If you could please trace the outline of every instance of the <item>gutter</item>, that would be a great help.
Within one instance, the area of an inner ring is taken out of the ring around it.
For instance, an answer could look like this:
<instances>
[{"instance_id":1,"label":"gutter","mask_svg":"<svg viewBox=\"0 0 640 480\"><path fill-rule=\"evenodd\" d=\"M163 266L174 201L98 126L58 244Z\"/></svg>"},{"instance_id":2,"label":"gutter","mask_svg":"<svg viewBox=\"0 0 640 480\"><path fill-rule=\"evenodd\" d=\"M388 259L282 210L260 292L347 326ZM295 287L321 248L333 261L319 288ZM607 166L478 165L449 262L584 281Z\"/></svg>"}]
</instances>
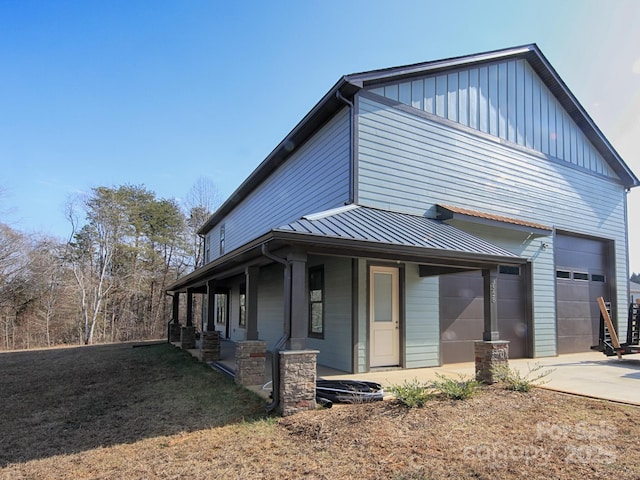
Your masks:
<instances>
[{"instance_id":1,"label":"gutter","mask_svg":"<svg viewBox=\"0 0 640 480\"><path fill-rule=\"evenodd\" d=\"M350 144L349 150L350 160L350 191L348 204L354 204L356 195L356 174L355 151L355 112L354 103L350 101L342 95L339 89L336 92L336 98L349 106L349 138Z\"/></svg>"}]
</instances>

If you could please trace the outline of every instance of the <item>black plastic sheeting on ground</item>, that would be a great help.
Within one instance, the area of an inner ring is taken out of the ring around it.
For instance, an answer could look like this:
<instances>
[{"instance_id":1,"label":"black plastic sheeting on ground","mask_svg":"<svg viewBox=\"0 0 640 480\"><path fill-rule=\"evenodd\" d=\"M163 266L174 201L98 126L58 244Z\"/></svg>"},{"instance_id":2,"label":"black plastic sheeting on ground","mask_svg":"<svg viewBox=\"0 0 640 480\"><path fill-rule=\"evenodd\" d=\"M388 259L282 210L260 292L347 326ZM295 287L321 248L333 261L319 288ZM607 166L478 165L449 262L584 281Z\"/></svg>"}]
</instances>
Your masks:
<instances>
[{"instance_id":1,"label":"black plastic sheeting on ground","mask_svg":"<svg viewBox=\"0 0 640 480\"><path fill-rule=\"evenodd\" d=\"M331 407L333 403L362 403L382 400L384 391L381 385L374 382L351 380L316 380L316 401L321 405L327 408Z\"/></svg>"}]
</instances>

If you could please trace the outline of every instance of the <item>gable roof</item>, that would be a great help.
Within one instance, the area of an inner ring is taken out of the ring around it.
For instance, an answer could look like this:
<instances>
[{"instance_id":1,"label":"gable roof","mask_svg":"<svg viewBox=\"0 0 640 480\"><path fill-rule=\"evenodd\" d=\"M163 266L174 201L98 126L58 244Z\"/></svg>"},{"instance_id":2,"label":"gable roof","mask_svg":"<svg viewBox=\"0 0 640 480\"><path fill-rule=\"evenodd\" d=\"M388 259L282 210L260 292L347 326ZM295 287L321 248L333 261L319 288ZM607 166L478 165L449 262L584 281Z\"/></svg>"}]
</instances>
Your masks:
<instances>
[{"instance_id":1,"label":"gable roof","mask_svg":"<svg viewBox=\"0 0 640 480\"><path fill-rule=\"evenodd\" d=\"M609 142L542 53L535 43L522 46L439 60L345 75L336 83L235 191L208 220L197 233L205 234L287 159L290 154L336 113L347 105L348 99L352 98L360 89L371 86L459 68L509 59L525 59L557 99L561 105L619 177L625 189L640 186L640 181Z\"/></svg>"}]
</instances>

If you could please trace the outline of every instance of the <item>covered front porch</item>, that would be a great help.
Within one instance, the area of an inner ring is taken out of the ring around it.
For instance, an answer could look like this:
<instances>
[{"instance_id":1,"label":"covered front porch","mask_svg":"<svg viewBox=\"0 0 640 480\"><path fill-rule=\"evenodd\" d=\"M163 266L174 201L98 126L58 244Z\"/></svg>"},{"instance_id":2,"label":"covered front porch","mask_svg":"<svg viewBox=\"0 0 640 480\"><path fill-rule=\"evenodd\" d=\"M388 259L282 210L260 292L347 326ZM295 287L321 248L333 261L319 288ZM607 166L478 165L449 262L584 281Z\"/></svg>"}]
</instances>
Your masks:
<instances>
[{"instance_id":1,"label":"covered front porch","mask_svg":"<svg viewBox=\"0 0 640 480\"><path fill-rule=\"evenodd\" d=\"M266 371L274 371L275 403L280 405L284 378L291 372L306 371L307 379L298 376L293 380L300 388L313 390L317 364L325 365L335 373L359 374L379 369L419 368L440 365L437 284L439 276L468 271L482 271L484 280L484 324L480 355L494 357L496 345L504 350L498 355L506 359L505 342L500 341L497 320L497 265L522 265L526 259L439 221L423 217L353 206L306 217L270 232L250 243L217 259L174 283L167 291L173 295L173 316L169 326L169 340L189 350L196 350L196 335L200 334L203 355L208 355L207 341L216 336L221 346L219 364L235 372L236 382L246 385L260 385L267 382ZM229 340L235 341L234 355L222 355L222 345ZM194 298L201 299L202 307L194 312ZM306 400L295 403L304 408Z\"/></svg>"}]
</instances>

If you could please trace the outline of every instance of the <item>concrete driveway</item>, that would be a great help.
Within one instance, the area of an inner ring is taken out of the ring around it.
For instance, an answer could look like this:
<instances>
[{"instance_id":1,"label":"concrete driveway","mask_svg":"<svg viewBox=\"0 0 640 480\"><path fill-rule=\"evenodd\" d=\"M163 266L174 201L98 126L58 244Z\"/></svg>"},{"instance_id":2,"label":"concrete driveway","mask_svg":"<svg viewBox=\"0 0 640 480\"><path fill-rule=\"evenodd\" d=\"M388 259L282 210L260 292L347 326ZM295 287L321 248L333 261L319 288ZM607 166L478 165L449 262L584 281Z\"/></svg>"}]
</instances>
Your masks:
<instances>
[{"instance_id":1,"label":"concrete driveway","mask_svg":"<svg viewBox=\"0 0 640 480\"><path fill-rule=\"evenodd\" d=\"M534 359L520 359L510 360L510 366L524 373L537 362L554 371L545 379L550 380L543 387L563 392L638 405L640 406L640 355L628 355L619 360L615 357L607 357L598 352L581 353ZM447 365L440 367L418 369L377 371L364 374L339 374L330 370L323 371L322 367L318 366L318 376L324 378L343 378L367 380L380 383L384 386L401 383L405 380L417 379L424 382L434 379L437 372L447 375L463 374L472 376L476 370L473 362Z\"/></svg>"}]
</instances>

